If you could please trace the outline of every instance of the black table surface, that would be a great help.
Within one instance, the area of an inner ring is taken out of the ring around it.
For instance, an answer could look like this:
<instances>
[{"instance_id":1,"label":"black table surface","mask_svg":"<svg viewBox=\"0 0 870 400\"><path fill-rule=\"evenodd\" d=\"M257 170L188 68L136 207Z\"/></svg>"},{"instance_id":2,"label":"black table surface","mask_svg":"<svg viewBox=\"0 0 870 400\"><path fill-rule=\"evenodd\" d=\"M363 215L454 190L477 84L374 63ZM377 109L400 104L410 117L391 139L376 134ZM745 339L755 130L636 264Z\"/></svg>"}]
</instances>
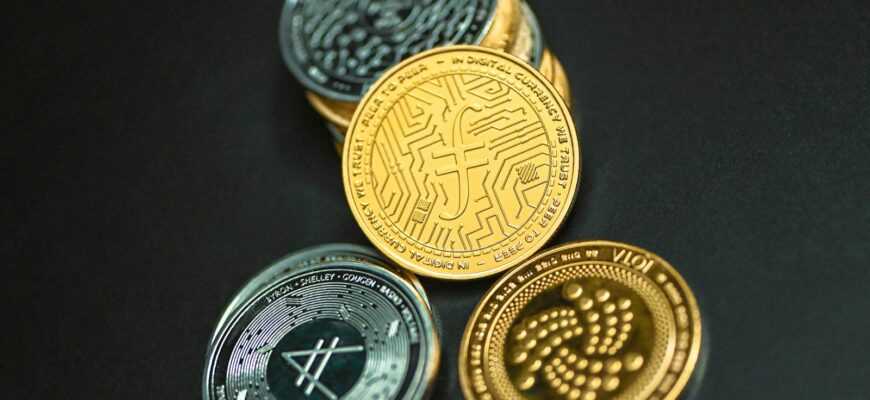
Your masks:
<instances>
[{"instance_id":1,"label":"black table surface","mask_svg":"<svg viewBox=\"0 0 870 400\"><path fill-rule=\"evenodd\" d=\"M34 0L4 5L2 85L4 192L2 203L5 314L3 376L14 381L3 386L4 398L192 399L200 397L205 345L220 311L245 280L283 254L312 245L333 242L367 243L346 205L340 178L340 164L322 123L281 61L276 34L281 1L109 1L65 2ZM806 2L731 1L713 5L625 1L537 1L533 2L550 46L567 68L582 123L583 176L577 205L553 243L598 238L634 243L664 256L684 274L702 304L709 351L697 399L867 399L870 392L870 295L870 78L870 5L864 1ZM434 397L459 398L456 358L461 334L471 310L492 281L448 282L422 280L443 322L443 357Z\"/></svg>"}]
</instances>

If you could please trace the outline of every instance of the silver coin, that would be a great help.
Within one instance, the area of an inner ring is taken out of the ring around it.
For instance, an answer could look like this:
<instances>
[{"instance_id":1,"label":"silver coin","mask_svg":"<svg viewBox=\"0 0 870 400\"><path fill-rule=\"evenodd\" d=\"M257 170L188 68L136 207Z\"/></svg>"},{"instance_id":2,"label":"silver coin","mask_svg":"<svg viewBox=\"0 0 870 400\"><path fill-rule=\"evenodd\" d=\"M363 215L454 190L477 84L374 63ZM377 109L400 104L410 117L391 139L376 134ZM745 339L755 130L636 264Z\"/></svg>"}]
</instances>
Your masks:
<instances>
[{"instance_id":1,"label":"silver coin","mask_svg":"<svg viewBox=\"0 0 870 400\"><path fill-rule=\"evenodd\" d=\"M249 282L231 303L221 320L209 346L203 384L204 400L303 399L417 399L425 397L438 366L439 348L438 337L430 311L418 288L399 274L367 260L369 250L358 246L342 245L327 245L296 253L275 263Z\"/></svg>"},{"instance_id":2,"label":"silver coin","mask_svg":"<svg viewBox=\"0 0 870 400\"><path fill-rule=\"evenodd\" d=\"M430 303L426 293L416 276L404 270L393 267L373 248L358 245L342 243L336 243L317 246L297 252L287 256L260 272L247 283L243 287L233 298L221 316L209 344L213 345L217 334L221 331L223 326L251 296L278 278L282 274L292 273L295 269L309 265L330 261L353 260L375 265L388 269L399 275L403 279L412 284L422 298L427 307L431 309Z\"/></svg>"},{"instance_id":3,"label":"silver coin","mask_svg":"<svg viewBox=\"0 0 870 400\"><path fill-rule=\"evenodd\" d=\"M333 124L329 123L326 123L326 126L329 133L335 146L339 149L343 148L345 138L345 134L339 130L339 128Z\"/></svg>"},{"instance_id":4,"label":"silver coin","mask_svg":"<svg viewBox=\"0 0 870 400\"><path fill-rule=\"evenodd\" d=\"M529 64L533 66L536 70L540 68L545 46L543 35L537 17L527 2L523 1L522 6L525 22L525 23L529 25L534 44L530 55Z\"/></svg>"},{"instance_id":5,"label":"silver coin","mask_svg":"<svg viewBox=\"0 0 870 400\"><path fill-rule=\"evenodd\" d=\"M493 21L497 0L286 0L279 25L279 38L283 58L290 70L304 86L318 94L332 99L346 101L359 101L367 88L384 71L405 58L431 48L448 44L477 44L482 40Z\"/></svg>"}]
</instances>

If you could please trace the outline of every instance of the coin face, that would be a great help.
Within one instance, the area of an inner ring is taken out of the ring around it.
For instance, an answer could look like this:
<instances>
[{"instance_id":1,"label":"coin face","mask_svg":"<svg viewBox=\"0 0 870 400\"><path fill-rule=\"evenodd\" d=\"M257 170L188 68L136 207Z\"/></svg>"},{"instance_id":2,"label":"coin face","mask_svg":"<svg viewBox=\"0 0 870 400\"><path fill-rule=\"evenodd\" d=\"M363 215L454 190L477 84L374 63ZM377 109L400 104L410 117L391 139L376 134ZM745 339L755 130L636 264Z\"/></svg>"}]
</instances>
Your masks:
<instances>
[{"instance_id":1,"label":"coin face","mask_svg":"<svg viewBox=\"0 0 870 400\"><path fill-rule=\"evenodd\" d=\"M368 86L387 68L412 55L431 48L452 43L480 44L497 46L518 23L520 13L517 0L289 0L285 4L280 23L279 32L282 52L286 63L295 76L310 90L334 100L358 101Z\"/></svg>"},{"instance_id":2,"label":"coin face","mask_svg":"<svg viewBox=\"0 0 870 400\"><path fill-rule=\"evenodd\" d=\"M664 259L637 247L605 241L568 243L541 253L500 279L479 304L468 323L461 346L459 372L463 391L467 399L676 399L688 381L699 356L701 338L700 313L694 296L681 276Z\"/></svg>"},{"instance_id":3,"label":"coin face","mask_svg":"<svg viewBox=\"0 0 870 400\"><path fill-rule=\"evenodd\" d=\"M469 279L493 274L520 263L542 247L560 226L573 204L580 174L580 150L574 124L567 107L550 82L528 64L506 53L473 46L450 46L428 51L409 59L387 72L364 97L347 133L343 156L344 187L353 215L370 240L393 261L420 274L447 279Z\"/></svg>"},{"instance_id":4,"label":"coin face","mask_svg":"<svg viewBox=\"0 0 870 400\"><path fill-rule=\"evenodd\" d=\"M278 263L252 282L254 290L240 292L241 299L219 324L218 331L209 347L204 382L204 399L349 399L368 398L391 399L419 399L427 393L438 365L438 340L428 308L412 284L386 269L356 260L327 255L308 259L301 264L292 256Z\"/></svg>"}]
</instances>

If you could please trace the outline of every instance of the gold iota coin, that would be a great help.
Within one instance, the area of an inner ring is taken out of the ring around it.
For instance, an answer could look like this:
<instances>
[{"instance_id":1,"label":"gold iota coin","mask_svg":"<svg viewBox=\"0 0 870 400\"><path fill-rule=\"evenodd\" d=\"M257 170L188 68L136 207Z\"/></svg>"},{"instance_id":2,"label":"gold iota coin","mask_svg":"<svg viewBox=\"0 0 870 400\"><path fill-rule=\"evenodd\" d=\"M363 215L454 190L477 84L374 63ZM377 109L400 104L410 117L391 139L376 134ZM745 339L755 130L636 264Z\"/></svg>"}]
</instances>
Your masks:
<instances>
[{"instance_id":1,"label":"gold iota coin","mask_svg":"<svg viewBox=\"0 0 870 400\"><path fill-rule=\"evenodd\" d=\"M405 61L387 72L370 89L357 110L346 137L342 159L345 192L354 217L373 244L396 263L419 274L446 279L469 279L490 275L519 264L540 249L561 225L573 204L580 175L581 164L579 143L569 109L550 82L526 63L505 53L474 46L449 46L427 51Z\"/></svg>"},{"instance_id":2,"label":"gold iota coin","mask_svg":"<svg viewBox=\"0 0 870 400\"><path fill-rule=\"evenodd\" d=\"M604 241L591 241L565 244L543 252L507 274L492 287L475 310L466 328L459 355L459 370L462 389L467 399L676 399L689 380L699 355L701 340L700 314L695 298L681 276L664 260L654 254L630 245Z\"/></svg>"}]
</instances>

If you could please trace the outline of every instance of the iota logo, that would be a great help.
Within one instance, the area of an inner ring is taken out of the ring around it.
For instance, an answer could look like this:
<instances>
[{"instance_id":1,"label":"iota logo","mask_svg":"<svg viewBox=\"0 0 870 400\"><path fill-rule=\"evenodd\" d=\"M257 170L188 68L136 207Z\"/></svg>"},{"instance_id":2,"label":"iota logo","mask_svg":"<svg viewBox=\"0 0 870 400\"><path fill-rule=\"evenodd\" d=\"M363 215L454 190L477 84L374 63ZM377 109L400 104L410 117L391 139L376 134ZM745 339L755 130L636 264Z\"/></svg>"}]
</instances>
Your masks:
<instances>
[{"instance_id":1,"label":"iota logo","mask_svg":"<svg viewBox=\"0 0 870 400\"><path fill-rule=\"evenodd\" d=\"M324 349L325 340L318 339L313 349L307 350L293 351L281 353L281 356L286 363L297 371L298 375L294 382L295 386L300 388L307 382L304 392L306 397L312 394L313 390L316 388L325 396L330 399L338 399L338 396L328 387L319 381L322 374L327 367L331 358L335 355L363 352L365 348L361 345L338 347L340 341L338 337L331 339L328 346ZM304 359L303 364L296 360L297 357Z\"/></svg>"}]
</instances>

